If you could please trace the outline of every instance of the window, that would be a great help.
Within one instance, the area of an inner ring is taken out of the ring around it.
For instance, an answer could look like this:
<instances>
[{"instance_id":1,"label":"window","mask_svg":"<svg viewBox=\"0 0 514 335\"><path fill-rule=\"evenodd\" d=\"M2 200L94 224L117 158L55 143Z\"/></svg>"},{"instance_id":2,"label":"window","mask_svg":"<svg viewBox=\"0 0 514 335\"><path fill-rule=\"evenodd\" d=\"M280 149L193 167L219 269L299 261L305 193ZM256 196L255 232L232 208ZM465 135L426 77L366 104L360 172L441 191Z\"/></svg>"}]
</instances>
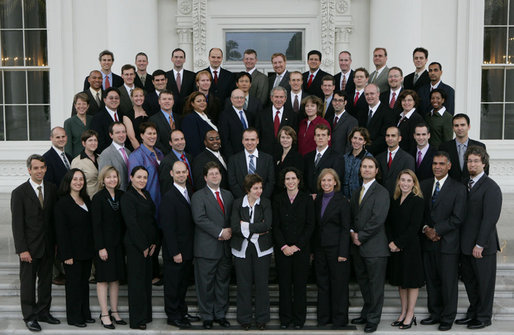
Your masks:
<instances>
[{"instance_id":1,"label":"window","mask_svg":"<svg viewBox=\"0 0 514 335\"><path fill-rule=\"evenodd\" d=\"M48 64L46 18L46 0L0 0L0 49L1 53L0 74L0 140L4 141L9 140L45 140L49 138L50 123L49 79Z\"/></svg>"}]
</instances>

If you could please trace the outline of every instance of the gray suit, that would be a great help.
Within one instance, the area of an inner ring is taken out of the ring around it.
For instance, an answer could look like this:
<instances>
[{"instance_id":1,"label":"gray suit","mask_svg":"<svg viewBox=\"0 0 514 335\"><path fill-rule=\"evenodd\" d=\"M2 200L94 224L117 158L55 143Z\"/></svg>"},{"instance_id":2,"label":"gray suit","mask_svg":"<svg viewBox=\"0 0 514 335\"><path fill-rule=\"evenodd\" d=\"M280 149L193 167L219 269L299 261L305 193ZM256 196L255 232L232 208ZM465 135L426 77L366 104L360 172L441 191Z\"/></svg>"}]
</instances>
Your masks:
<instances>
[{"instance_id":1,"label":"gray suit","mask_svg":"<svg viewBox=\"0 0 514 335\"><path fill-rule=\"evenodd\" d=\"M376 70L371 73L369 77L370 79L369 83L372 83L378 86L380 90L380 92L384 92L388 90L389 90L388 77L389 68L386 65L378 76L378 77L374 78L375 75L377 71Z\"/></svg>"},{"instance_id":2,"label":"gray suit","mask_svg":"<svg viewBox=\"0 0 514 335\"><path fill-rule=\"evenodd\" d=\"M121 154L112 143L102 153L98 158L98 172L105 166L110 165L117 169L119 174L120 180L120 189L124 191L127 189L128 183L128 168ZM130 156L131 151L126 148L125 149L128 158L129 154Z\"/></svg>"},{"instance_id":3,"label":"gray suit","mask_svg":"<svg viewBox=\"0 0 514 335\"><path fill-rule=\"evenodd\" d=\"M367 320L368 323L377 324L380 322L384 297L384 288L387 264L387 258L389 254L388 242L385 230L385 221L387 217L390 203L390 198L387 190L375 180L371 185L362 199L360 206L359 201L360 190L356 190L352 196L350 204L352 216L352 222L351 229L358 234L358 239L362 244L359 246L352 244L351 252L357 278L364 301L363 307L361 311L361 317Z\"/></svg>"},{"instance_id":4,"label":"gray suit","mask_svg":"<svg viewBox=\"0 0 514 335\"><path fill-rule=\"evenodd\" d=\"M259 99L262 105L266 104L269 98L269 91L270 93L268 81L268 77L258 70L254 70L252 74L252 81L249 93L250 96L254 96Z\"/></svg>"},{"instance_id":5,"label":"gray suit","mask_svg":"<svg viewBox=\"0 0 514 335\"><path fill-rule=\"evenodd\" d=\"M231 262L230 242L217 240L223 228L229 228L233 198L229 191L220 189L222 199L224 207L224 214L220 207L215 196L208 186L194 193L191 202L193 218L195 225L194 252L195 258L195 278L198 300L199 314L204 321L225 318L229 304L229 290Z\"/></svg>"}]
</instances>

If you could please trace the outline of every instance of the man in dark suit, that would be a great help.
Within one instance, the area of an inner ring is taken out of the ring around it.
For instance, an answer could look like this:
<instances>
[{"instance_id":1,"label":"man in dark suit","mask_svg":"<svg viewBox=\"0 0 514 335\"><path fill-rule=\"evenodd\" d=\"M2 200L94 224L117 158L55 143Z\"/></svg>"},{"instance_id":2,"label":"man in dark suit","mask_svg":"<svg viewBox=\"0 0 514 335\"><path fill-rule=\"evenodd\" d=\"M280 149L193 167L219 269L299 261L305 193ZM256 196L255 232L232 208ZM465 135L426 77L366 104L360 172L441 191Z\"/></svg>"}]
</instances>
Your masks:
<instances>
[{"instance_id":1,"label":"man in dark suit","mask_svg":"<svg viewBox=\"0 0 514 335\"><path fill-rule=\"evenodd\" d=\"M149 120L155 124L157 128L157 136L156 147L162 151L164 155L168 154L171 149L169 142L171 132L175 129L180 129L181 117L173 112L174 103L175 101L172 92L168 90L164 90L159 94L158 100L160 111L150 117Z\"/></svg>"},{"instance_id":2,"label":"man in dark suit","mask_svg":"<svg viewBox=\"0 0 514 335\"><path fill-rule=\"evenodd\" d=\"M195 265L195 283L198 300L198 308L205 329L211 329L214 321L226 328L231 327L226 318L229 305L229 290L231 263L231 257L230 245L231 233L230 222L233 197L229 191L220 188L221 178L219 167L215 162L209 162L204 168L204 176L207 186L193 194L191 203L193 216L195 224L194 247Z\"/></svg>"},{"instance_id":3,"label":"man in dark suit","mask_svg":"<svg viewBox=\"0 0 514 335\"><path fill-rule=\"evenodd\" d=\"M102 74L99 70L94 70L89 73L88 80L90 87L82 92L89 97L89 106L87 111L87 115L93 116L99 112L104 108L104 105L102 97L103 92L102 91ZM77 114L74 104L72 104L72 116Z\"/></svg>"},{"instance_id":4,"label":"man in dark suit","mask_svg":"<svg viewBox=\"0 0 514 335\"><path fill-rule=\"evenodd\" d=\"M250 90L253 85L253 81L252 76L248 73L244 71L235 74L236 87L243 92L244 99L243 102L243 107L247 114L251 115L253 119L261 112L263 108L263 104L261 103L260 99L250 94ZM225 107L232 105L231 98L232 100L232 93L235 91L232 91L230 99L226 98Z\"/></svg>"},{"instance_id":5,"label":"man in dark suit","mask_svg":"<svg viewBox=\"0 0 514 335\"><path fill-rule=\"evenodd\" d=\"M335 82L334 78L330 75L325 75L322 79L321 89L323 93L323 106L322 117L325 117L327 113L333 113L333 108L332 103L333 95L335 88Z\"/></svg>"},{"instance_id":6,"label":"man in dark suit","mask_svg":"<svg viewBox=\"0 0 514 335\"><path fill-rule=\"evenodd\" d=\"M351 53L348 51L343 51L339 53L339 66L342 71L334 76L335 81L336 91L344 91L348 94L355 90L355 84L353 78L355 72L351 68L352 61L351 57Z\"/></svg>"},{"instance_id":7,"label":"man in dark suit","mask_svg":"<svg viewBox=\"0 0 514 335\"><path fill-rule=\"evenodd\" d=\"M245 66L245 71L251 75L251 87L249 92L250 96L254 96L260 101L262 105L266 104L269 98L269 93L270 91L267 76L258 70L256 68L257 60L257 52L253 49L248 49L244 51L243 62Z\"/></svg>"},{"instance_id":8,"label":"man in dark suit","mask_svg":"<svg viewBox=\"0 0 514 335\"><path fill-rule=\"evenodd\" d=\"M286 64L287 60L285 55L281 53L274 53L271 57L271 61L274 72L268 73L268 86L270 90L278 86L282 87L289 91L291 88L289 82L290 78L290 74L286 68Z\"/></svg>"},{"instance_id":9,"label":"man in dark suit","mask_svg":"<svg viewBox=\"0 0 514 335\"><path fill-rule=\"evenodd\" d=\"M220 186L224 189L229 189L227 170L227 159L221 155L220 151L221 145L220 135L216 130L211 130L206 133L204 141L205 149L200 154L195 157L192 165L192 169L194 184L194 189L197 190L201 189L206 186L203 176L203 169L208 162L213 161L219 165L222 178Z\"/></svg>"},{"instance_id":10,"label":"man in dark suit","mask_svg":"<svg viewBox=\"0 0 514 335\"><path fill-rule=\"evenodd\" d=\"M425 124L421 123L416 126L414 133L414 138L416 142L416 147L411 153L414 157L416 165L415 172L417 177L420 182L426 179L433 178L432 163L434 155L436 150L433 146L429 144L430 134L429 127Z\"/></svg>"},{"instance_id":11,"label":"man in dark suit","mask_svg":"<svg viewBox=\"0 0 514 335\"><path fill-rule=\"evenodd\" d=\"M53 183L58 188L64 176L70 168L72 157L64 152L64 148L67 142L67 136L65 130L61 127L55 127L51 130L50 137L52 147L48 151L43 154L45 160L46 170L44 177L45 181Z\"/></svg>"},{"instance_id":12,"label":"man in dark suit","mask_svg":"<svg viewBox=\"0 0 514 335\"><path fill-rule=\"evenodd\" d=\"M120 101L119 110L121 114L127 115L132 110L133 106L132 97L131 99L132 92L135 87L134 81L136 76L136 70L134 66L130 64L126 64L121 68L121 72L124 83L123 85L119 87L120 97Z\"/></svg>"},{"instance_id":13,"label":"man in dark suit","mask_svg":"<svg viewBox=\"0 0 514 335\"><path fill-rule=\"evenodd\" d=\"M403 109L398 99L399 95L403 90L402 84L403 80L403 74L402 70L398 67L393 67L389 69L388 78L389 89L385 91L380 93L380 99L381 103L388 107L394 113L393 115L395 116L401 113Z\"/></svg>"},{"instance_id":14,"label":"man in dark suit","mask_svg":"<svg viewBox=\"0 0 514 335\"><path fill-rule=\"evenodd\" d=\"M243 132L242 141L244 150L230 157L227 169L230 189L233 195L237 198L242 197L245 193L243 185L244 179L246 175L256 173L263 179L263 196L269 198L271 197L273 191L275 180L273 159L272 156L264 152L257 150L257 146L259 143L258 131L254 128L248 128Z\"/></svg>"},{"instance_id":15,"label":"man in dark suit","mask_svg":"<svg viewBox=\"0 0 514 335\"><path fill-rule=\"evenodd\" d=\"M388 91L388 73L389 69L386 64L387 62L387 50L384 48L378 47L373 50L373 62L375 66L376 70L370 73L369 79L369 83L376 84L379 88L381 92Z\"/></svg>"},{"instance_id":16,"label":"man in dark suit","mask_svg":"<svg viewBox=\"0 0 514 335\"><path fill-rule=\"evenodd\" d=\"M135 86L144 89L145 92L151 92L155 89L152 82L153 76L147 72L148 60L147 56L144 52L140 52L136 54L135 60L135 64L137 69L135 78L134 82Z\"/></svg>"},{"instance_id":17,"label":"man in dark suit","mask_svg":"<svg viewBox=\"0 0 514 335\"><path fill-rule=\"evenodd\" d=\"M143 108L147 113L150 117L159 112L160 108L158 100L160 93L166 89L167 83L166 73L163 70L159 69L152 73L152 78L153 76L152 82L155 89L151 92L147 92L143 106Z\"/></svg>"},{"instance_id":18,"label":"man in dark suit","mask_svg":"<svg viewBox=\"0 0 514 335\"><path fill-rule=\"evenodd\" d=\"M387 105L380 102L379 97L380 96L378 87L374 84L370 84L364 89L366 107L364 109L360 109L359 114L356 118L358 118L359 126L367 128L370 134L371 144L367 148L370 153L375 156L384 151L387 147L385 137L386 129L394 124L393 118L391 114L391 111ZM356 75L357 77L360 73L358 71Z\"/></svg>"},{"instance_id":19,"label":"man in dark suit","mask_svg":"<svg viewBox=\"0 0 514 335\"><path fill-rule=\"evenodd\" d=\"M321 52L317 50L310 50L307 56L307 62L310 70L303 73L303 90L309 95L314 95L318 97L323 100L324 96L323 92L321 88L322 82L322 78L328 74L328 73L320 69L321 62L322 56Z\"/></svg>"},{"instance_id":20,"label":"man in dark suit","mask_svg":"<svg viewBox=\"0 0 514 335\"><path fill-rule=\"evenodd\" d=\"M53 209L57 196L57 189L55 185L43 180L47 169L44 157L33 154L26 160L30 179L15 189L11 195L12 226L15 249L20 259L20 296L23 319L29 331L42 331L38 321L54 324L60 324L59 320L53 317L50 313L52 277L52 268L55 252L55 245L53 227ZM37 302L36 299L36 278L38 279L37 292Z\"/></svg>"},{"instance_id":21,"label":"man in dark suit","mask_svg":"<svg viewBox=\"0 0 514 335\"><path fill-rule=\"evenodd\" d=\"M98 170L101 171L103 167L109 165L115 167L119 174L120 189L124 191L128 188L128 156L130 155L131 151L125 147L126 133L126 126L121 122L114 122L109 128L109 136L111 137L112 141L111 145L102 152L98 158Z\"/></svg>"},{"instance_id":22,"label":"man in dark suit","mask_svg":"<svg viewBox=\"0 0 514 335\"><path fill-rule=\"evenodd\" d=\"M379 170L377 160L372 157L364 157L361 163L360 172L363 179L363 184L361 190L356 190L352 196L350 205L352 217L352 221L350 233L352 242L351 253L358 283L364 300L364 304L359 317L350 321L354 324L365 324L364 332L369 333L376 331L381 318L384 296L384 288L387 265L387 258L389 254L388 242L385 230L385 221L387 217L390 203L388 191L375 180Z\"/></svg>"},{"instance_id":23,"label":"man in dark suit","mask_svg":"<svg viewBox=\"0 0 514 335\"><path fill-rule=\"evenodd\" d=\"M429 317L420 322L424 325L430 325L439 323L439 330L444 331L451 329L457 311L458 289L458 263L460 251L459 242L459 230L466 214L466 190L462 184L448 176L451 164L448 154L440 151L434 155L432 167L435 178L426 180L421 183L421 188L425 201L424 223L422 231L423 235L422 240L423 259L427 288Z\"/></svg>"},{"instance_id":24,"label":"man in dark suit","mask_svg":"<svg viewBox=\"0 0 514 335\"><path fill-rule=\"evenodd\" d=\"M361 114L367 112L368 108L367 103L365 97L364 90L368 83L369 73L365 68L356 68L354 75L354 81L355 87L348 95L349 101L345 109L353 116L359 120ZM378 101L379 96L377 96Z\"/></svg>"},{"instance_id":25,"label":"man in dark suit","mask_svg":"<svg viewBox=\"0 0 514 335\"><path fill-rule=\"evenodd\" d=\"M428 58L428 50L422 47L414 48L413 55L413 62L415 66L415 72L411 73L405 77L404 82L404 88L414 90L418 93L419 89L424 85L429 83L430 79L428 75L428 71L426 69L426 65Z\"/></svg>"},{"instance_id":26,"label":"man in dark suit","mask_svg":"<svg viewBox=\"0 0 514 335\"><path fill-rule=\"evenodd\" d=\"M496 274L496 254L500 249L499 241L496 226L501 212L502 202L502 194L500 186L485 174L485 169L488 165L489 157L484 148L477 146L470 146L466 152L465 156L470 177L468 183L467 212L466 218L461 228L461 273L470 304L465 317L456 321L457 324L467 324L468 329L481 329L491 324Z\"/></svg>"},{"instance_id":27,"label":"man in dark suit","mask_svg":"<svg viewBox=\"0 0 514 335\"><path fill-rule=\"evenodd\" d=\"M273 156L277 152L281 149L277 136L280 129L284 126L291 126L296 132L298 129L298 115L291 110L285 107L286 97L287 93L285 89L281 87L277 87L272 90L270 96L271 102L271 106L265 108L258 115L255 122L255 127L258 131L260 142L259 149Z\"/></svg>"},{"instance_id":28,"label":"man in dark suit","mask_svg":"<svg viewBox=\"0 0 514 335\"><path fill-rule=\"evenodd\" d=\"M170 140L169 142L171 149L168 154L164 157L159 166L159 178L160 190L162 195L166 194L173 184L173 179L169 172L172 170L173 164L177 161L182 161L187 167L189 172L188 175L188 180L189 186L193 186L192 173L192 167L193 157L184 151L186 146L186 141L183 132L177 129L173 129L170 134Z\"/></svg>"},{"instance_id":29,"label":"man in dark suit","mask_svg":"<svg viewBox=\"0 0 514 335\"><path fill-rule=\"evenodd\" d=\"M179 48L177 48L172 51L171 60L173 64L173 69L172 69L166 73L167 81L167 89L173 93L175 104L173 109L175 113L182 115L183 111L184 103L187 98L195 89L195 73L184 69L183 66L186 60L186 56L185 51Z\"/></svg>"},{"instance_id":30,"label":"man in dark suit","mask_svg":"<svg viewBox=\"0 0 514 335\"><path fill-rule=\"evenodd\" d=\"M441 79L442 73L443 73L441 64L437 62L432 62L429 66L428 75L430 79L430 83L424 85L420 87L418 93L420 101L419 108L417 109L420 115L424 117L430 112L432 108L430 102L430 92L434 89L438 88L442 90L446 93L447 97L445 100L443 105L445 106L447 111L452 115L454 115L455 107L454 105L455 101L455 93L454 89L450 86L442 82Z\"/></svg>"},{"instance_id":31,"label":"man in dark suit","mask_svg":"<svg viewBox=\"0 0 514 335\"><path fill-rule=\"evenodd\" d=\"M343 155L352 147L348 137L353 129L358 126L358 120L345 111L345 107L348 103L347 94L343 91L335 91L332 100L332 109L325 115L325 119L332 125L331 145L333 150Z\"/></svg>"},{"instance_id":32,"label":"man in dark suit","mask_svg":"<svg viewBox=\"0 0 514 335\"><path fill-rule=\"evenodd\" d=\"M308 95L302 90L303 82L303 77L300 71L292 71L289 75L289 80L290 90L287 96L287 100L285 104L286 108L293 110L298 116L298 121L306 117L304 110L302 106L302 99Z\"/></svg>"},{"instance_id":33,"label":"man in dark suit","mask_svg":"<svg viewBox=\"0 0 514 335\"><path fill-rule=\"evenodd\" d=\"M386 129L386 141L388 148L385 152L383 152L376 157L381 171L382 178L381 183L389 192L392 197L396 187L396 180L400 172L405 169L415 170L415 163L412 155L400 148L399 144L402 139L399 128L392 126Z\"/></svg>"},{"instance_id":34,"label":"man in dark suit","mask_svg":"<svg viewBox=\"0 0 514 335\"><path fill-rule=\"evenodd\" d=\"M223 104L225 103L225 99L230 96L231 92L236 88L235 83L235 78L233 73L221 67L223 59L223 51L219 48L212 48L209 52L209 60L210 66L202 70L210 72L213 79L210 90L219 100Z\"/></svg>"},{"instance_id":35,"label":"man in dark suit","mask_svg":"<svg viewBox=\"0 0 514 335\"><path fill-rule=\"evenodd\" d=\"M471 146L479 146L486 149L486 145L481 142L470 139L468 135L470 127L470 120L468 115L464 114L456 114L452 120L453 128L455 135L455 139L442 143L439 148L440 151L445 151L449 153L452 165L451 169L449 173L452 178L462 182L467 185L469 178L469 174L464 156L467 149ZM490 173L487 165L485 169L486 174Z\"/></svg>"},{"instance_id":36,"label":"man in dark suit","mask_svg":"<svg viewBox=\"0 0 514 335\"><path fill-rule=\"evenodd\" d=\"M98 134L98 146L97 151L101 152L110 145L111 141L108 135L109 134L108 130L111 124L114 122L122 121L122 114L118 110L120 103L120 94L118 88L111 87L105 90L104 98L104 102L105 106L103 110L95 115L91 122L91 129L96 131Z\"/></svg>"},{"instance_id":37,"label":"man in dark suit","mask_svg":"<svg viewBox=\"0 0 514 335\"><path fill-rule=\"evenodd\" d=\"M344 176L345 166L343 155L338 153L328 146L328 144L331 138L330 130L326 125L319 123L321 124L316 125L314 132L314 138L316 145L316 149L304 156L305 185L308 192L314 197L318 193L317 184L318 177L322 170L326 168L331 168L335 170L339 176Z\"/></svg>"},{"instance_id":38,"label":"man in dark suit","mask_svg":"<svg viewBox=\"0 0 514 335\"><path fill-rule=\"evenodd\" d=\"M120 76L115 74L111 72L111 70L114 60L114 56L112 52L108 50L103 50L99 55L99 60L101 68L102 80L102 85L103 91L110 87L118 87L123 85L123 80ZM90 85L89 80L89 76L85 78L83 91L86 91Z\"/></svg>"},{"instance_id":39,"label":"man in dark suit","mask_svg":"<svg viewBox=\"0 0 514 335\"><path fill-rule=\"evenodd\" d=\"M164 297L165 311L168 319L167 323L182 329L191 327L190 321L200 321L199 317L189 315L185 298L190 277L192 273L194 226L190 202L192 191L187 185L187 181L189 172L187 167L182 161L175 161L170 174L174 182L171 188L162 199L159 208L159 220L163 235L162 245L164 268Z\"/></svg>"}]
</instances>

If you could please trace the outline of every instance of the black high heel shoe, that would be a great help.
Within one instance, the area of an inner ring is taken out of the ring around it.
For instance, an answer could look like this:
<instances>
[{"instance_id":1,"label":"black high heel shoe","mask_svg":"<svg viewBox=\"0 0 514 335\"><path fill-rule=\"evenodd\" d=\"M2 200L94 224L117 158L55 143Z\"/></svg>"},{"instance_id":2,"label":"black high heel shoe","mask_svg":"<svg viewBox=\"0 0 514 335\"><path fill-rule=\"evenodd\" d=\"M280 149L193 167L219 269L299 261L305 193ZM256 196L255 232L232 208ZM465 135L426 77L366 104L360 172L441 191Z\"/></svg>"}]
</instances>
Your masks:
<instances>
[{"instance_id":1,"label":"black high heel shoe","mask_svg":"<svg viewBox=\"0 0 514 335\"><path fill-rule=\"evenodd\" d=\"M396 327L398 327L402 325L404 320L404 319L400 320L397 320L391 323L391 326Z\"/></svg>"},{"instance_id":2,"label":"black high heel shoe","mask_svg":"<svg viewBox=\"0 0 514 335\"><path fill-rule=\"evenodd\" d=\"M114 313L118 314L119 317L119 313L116 311L109 310L109 315L114 322L119 325L127 325L127 322L120 318L119 320L115 320L117 319L112 316L113 312Z\"/></svg>"},{"instance_id":3,"label":"black high heel shoe","mask_svg":"<svg viewBox=\"0 0 514 335\"><path fill-rule=\"evenodd\" d=\"M113 323L109 324L104 324L102 320L102 317L109 317L110 320L110 316L109 314L105 315L100 314L100 317L99 318L102 326L107 329L115 329L115 327Z\"/></svg>"},{"instance_id":4,"label":"black high heel shoe","mask_svg":"<svg viewBox=\"0 0 514 335\"><path fill-rule=\"evenodd\" d=\"M417 323L416 318L414 315L410 323L408 324L404 324L402 321L402 323L399 327L399 329L409 329L411 328L413 323L417 326Z\"/></svg>"}]
</instances>

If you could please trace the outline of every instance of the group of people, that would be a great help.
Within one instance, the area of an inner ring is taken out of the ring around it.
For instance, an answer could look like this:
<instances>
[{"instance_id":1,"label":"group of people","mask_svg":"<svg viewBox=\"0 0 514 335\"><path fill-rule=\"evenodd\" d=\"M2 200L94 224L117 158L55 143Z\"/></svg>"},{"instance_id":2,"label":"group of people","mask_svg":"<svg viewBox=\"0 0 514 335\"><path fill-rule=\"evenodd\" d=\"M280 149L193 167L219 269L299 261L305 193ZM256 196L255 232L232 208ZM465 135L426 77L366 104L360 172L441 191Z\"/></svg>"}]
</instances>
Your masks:
<instances>
[{"instance_id":1,"label":"group of people","mask_svg":"<svg viewBox=\"0 0 514 335\"><path fill-rule=\"evenodd\" d=\"M30 179L13 191L11 200L13 235L20 262L21 303L24 320L29 331L42 330L38 322L59 323L50 313L52 273L55 255L64 264L67 323L81 328L93 322L89 305L89 279L93 262L102 326L111 329L127 323L118 314L119 282L128 282L129 326L143 330L152 320L152 284L164 283L164 308L170 325L188 329L193 322L202 320L204 329L211 329L215 323L228 328L229 286L233 264L237 283L237 322L247 331L254 325L263 331L270 320L269 271L274 254L279 286L279 316L281 329L302 329L306 319L306 287L312 266L318 290L317 309L318 326L345 327L348 323L363 324L365 332L375 332L381 319L385 282L398 286L402 312L391 325L405 330L417 324L414 312L420 287L427 286L429 317L420 321L423 325L438 324L441 331L452 329L454 321L475 330L491 324L498 243L496 228L502 202L501 188L487 176L489 163L485 145L468 137L471 122L466 114L454 114L454 90L441 82L442 65L433 61L426 70L428 50L417 47L412 54L416 70L404 78L400 67L387 67L387 50L377 47L372 55L376 70L370 74L363 67L352 71L350 51L339 53L340 72L333 77L320 69L322 53L314 49L308 53L309 72L287 72L285 55L278 53L271 57L274 72L267 77L256 69L257 53L251 49L244 52L245 71L234 74L222 68L223 50L214 47L209 53L210 66L196 74L183 68L186 52L176 48L172 53L173 70L147 73L148 57L138 52L134 65L123 65L120 77L110 71L115 57L107 50L99 54L101 70L91 71L84 84L84 91L74 95L72 117L51 130L52 147L43 155L33 154L26 160ZM358 318L348 320L350 271L354 271L365 303ZM465 284L470 304L466 317L456 320L459 274ZM199 316L189 315L185 295L193 276L197 293ZM36 300L35 279L39 280Z\"/></svg>"}]
</instances>

